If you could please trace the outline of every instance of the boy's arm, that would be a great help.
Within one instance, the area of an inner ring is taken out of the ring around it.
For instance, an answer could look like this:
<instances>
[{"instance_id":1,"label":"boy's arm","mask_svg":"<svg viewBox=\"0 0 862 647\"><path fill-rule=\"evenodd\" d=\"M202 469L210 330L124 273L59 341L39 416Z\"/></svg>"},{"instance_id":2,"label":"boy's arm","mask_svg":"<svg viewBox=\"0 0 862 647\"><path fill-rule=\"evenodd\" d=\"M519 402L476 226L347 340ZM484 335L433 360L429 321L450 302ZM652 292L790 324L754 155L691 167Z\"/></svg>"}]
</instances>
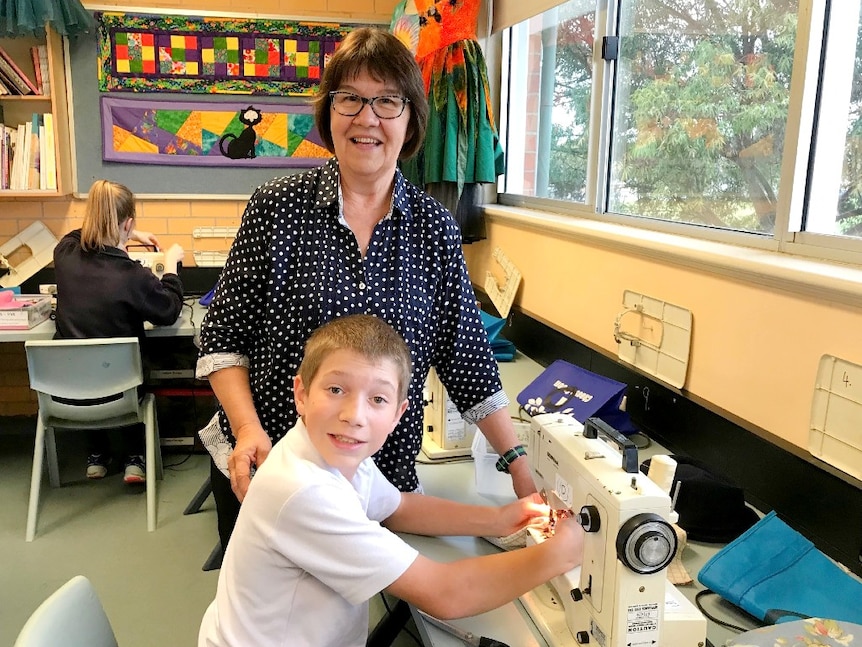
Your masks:
<instances>
[{"instance_id":1,"label":"boy's arm","mask_svg":"<svg viewBox=\"0 0 862 647\"><path fill-rule=\"evenodd\" d=\"M507 536L532 523L539 524L547 522L549 510L539 495L535 494L502 507L470 505L446 499L413 493L401 493L401 502L397 510L384 521L383 525L393 532L403 532L420 535L442 536Z\"/></svg>"},{"instance_id":2,"label":"boy's arm","mask_svg":"<svg viewBox=\"0 0 862 647\"><path fill-rule=\"evenodd\" d=\"M464 559L449 563L438 563L420 555L400 578L387 587L388 592L438 618L447 619L476 615L506 604L552 578L581 564L583 548L583 529L574 521L568 520L557 524L554 536L539 544L522 549L493 555Z\"/></svg>"}]
</instances>

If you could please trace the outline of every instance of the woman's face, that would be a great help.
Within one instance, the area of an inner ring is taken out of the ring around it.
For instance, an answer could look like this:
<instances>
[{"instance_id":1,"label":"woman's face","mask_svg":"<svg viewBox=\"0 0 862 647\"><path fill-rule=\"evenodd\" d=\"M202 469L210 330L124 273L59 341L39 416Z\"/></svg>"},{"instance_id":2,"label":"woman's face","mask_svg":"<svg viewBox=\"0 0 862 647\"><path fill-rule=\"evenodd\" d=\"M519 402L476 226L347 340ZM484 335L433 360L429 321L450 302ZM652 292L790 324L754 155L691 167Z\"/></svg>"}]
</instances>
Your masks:
<instances>
[{"instance_id":1,"label":"woman's face","mask_svg":"<svg viewBox=\"0 0 862 647\"><path fill-rule=\"evenodd\" d=\"M372 180L392 177L407 134L410 105L406 106L401 116L393 119L380 119L367 103L359 113L353 116L343 116L331 108L331 133L336 156L342 173L357 175ZM375 80L364 71L354 78L345 81L335 90L354 94L369 99L380 96L401 96L403 92L390 84Z\"/></svg>"}]
</instances>

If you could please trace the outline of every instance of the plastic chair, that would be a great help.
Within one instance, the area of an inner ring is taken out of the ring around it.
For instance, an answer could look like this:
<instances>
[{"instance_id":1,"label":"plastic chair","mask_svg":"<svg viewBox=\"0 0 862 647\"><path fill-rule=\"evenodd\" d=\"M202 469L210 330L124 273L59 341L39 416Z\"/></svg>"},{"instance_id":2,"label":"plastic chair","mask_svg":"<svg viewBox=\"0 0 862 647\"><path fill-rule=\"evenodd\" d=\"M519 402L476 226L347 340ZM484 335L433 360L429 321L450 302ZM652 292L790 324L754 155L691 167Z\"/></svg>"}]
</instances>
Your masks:
<instances>
[{"instance_id":1,"label":"plastic chair","mask_svg":"<svg viewBox=\"0 0 862 647\"><path fill-rule=\"evenodd\" d=\"M32 614L18 635L13 647L53 647L60 645L67 647L118 647L113 630L96 592L89 580L83 576L79 575L72 578L44 601Z\"/></svg>"},{"instance_id":2,"label":"plastic chair","mask_svg":"<svg viewBox=\"0 0 862 647\"><path fill-rule=\"evenodd\" d=\"M150 532L155 531L157 518L156 479L163 476L157 418L155 412L155 397L150 393L139 399L137 388L144 380L138 339L133 337L116 338L51 340L32 340L25 343L31 390L37 391L39 404L26 533L26 542L35 539L44 452L47 447L49 479L53 488L60 485L54 429L63 428L84 430L118 428L140 423L144 423L146 440L147 527Z\"/></svg>"}]
</instances>

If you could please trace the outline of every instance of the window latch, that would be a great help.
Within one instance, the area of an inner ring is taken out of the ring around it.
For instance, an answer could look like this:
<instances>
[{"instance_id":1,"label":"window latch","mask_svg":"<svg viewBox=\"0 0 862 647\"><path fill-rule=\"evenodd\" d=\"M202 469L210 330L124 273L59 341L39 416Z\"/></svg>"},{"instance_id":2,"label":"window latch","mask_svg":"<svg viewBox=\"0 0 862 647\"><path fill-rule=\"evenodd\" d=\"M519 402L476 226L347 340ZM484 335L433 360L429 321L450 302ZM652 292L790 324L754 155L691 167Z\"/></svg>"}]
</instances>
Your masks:
<instances>
[{"instance_id":1,"label":"window latch","mask_svg":"<svg viewBox=\"0 0 862 647\"><path fill-rule=\"evenodd\" d=\"M602 59L608 61L614 61L618 59L619 49L619 36L605 36L602 40Z\"/></svg>"}]
</instances>

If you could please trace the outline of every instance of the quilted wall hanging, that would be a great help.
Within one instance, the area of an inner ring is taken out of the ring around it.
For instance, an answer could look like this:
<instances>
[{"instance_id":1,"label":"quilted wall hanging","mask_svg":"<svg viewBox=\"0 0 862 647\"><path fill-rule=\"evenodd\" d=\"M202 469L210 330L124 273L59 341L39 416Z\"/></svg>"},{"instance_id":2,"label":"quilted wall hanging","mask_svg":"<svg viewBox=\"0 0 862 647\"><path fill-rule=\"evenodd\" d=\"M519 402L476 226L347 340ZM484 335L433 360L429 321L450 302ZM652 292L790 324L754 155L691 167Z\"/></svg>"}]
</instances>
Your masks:
<instances>
[{"instance_id":1,"label":"quilted wall hanging","mask_svg":"<svg viewBox=\"0 0 862 647\"><path fill-rule=\"evenodd\" d=\"M102 96L101 104L104 161L139 164L223 166L242 167L286 167L305 168L322 165L331 155L323 144L314 125L311 106L259 101L250 96L242 103L183 102L128 99Z\"/></svg>"},{"instance_id":2,"label":"quilted wall hanging","mask_svg":"<svg viewBox=\"0 0 862 647\"><path fill-rule=\"evenodd\" d=\"M112 91L308 95L314 93L329 57L353 26L334 23L312 23L267 19L244 19L149 15L106 12L97 12L99 51L99 86L102 93Z\"/></svg>"}]
</instances>

